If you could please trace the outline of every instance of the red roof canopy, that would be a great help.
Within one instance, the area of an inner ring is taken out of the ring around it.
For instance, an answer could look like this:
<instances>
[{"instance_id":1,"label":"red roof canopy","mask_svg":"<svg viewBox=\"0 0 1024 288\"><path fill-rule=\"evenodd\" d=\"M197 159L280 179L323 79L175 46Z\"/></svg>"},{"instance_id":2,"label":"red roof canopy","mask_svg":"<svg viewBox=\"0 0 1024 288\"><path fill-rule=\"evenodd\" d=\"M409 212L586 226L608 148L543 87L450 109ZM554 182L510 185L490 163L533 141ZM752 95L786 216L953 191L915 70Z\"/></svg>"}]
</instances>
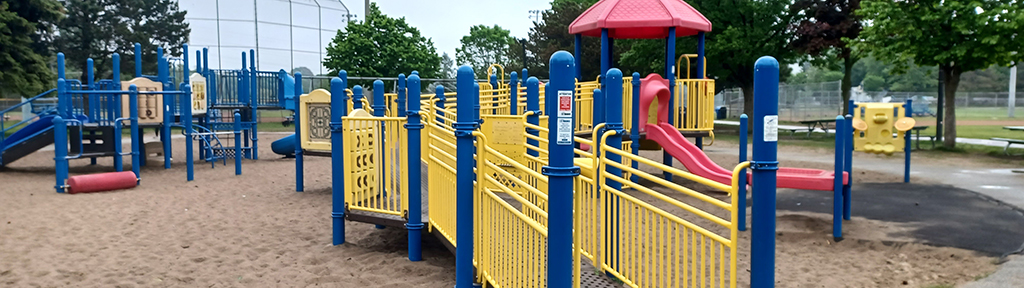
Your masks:
<instances>
[{"instance_id":1,"label":"red roof canopy","mask_svg":"<svg viewBox=\"0 0 1024 288\"><path fill-rule=\"evenodd\" d=\"M609 38L626 39L655 39L668 37L669 28L676 27L676 37L695 35L699 32L710 32L713 25L700 12L681 0L601 0L583 13L569 26L569 33L589 36L600 37L602 28L609 29Z\"/></svg>"}]
</instances>

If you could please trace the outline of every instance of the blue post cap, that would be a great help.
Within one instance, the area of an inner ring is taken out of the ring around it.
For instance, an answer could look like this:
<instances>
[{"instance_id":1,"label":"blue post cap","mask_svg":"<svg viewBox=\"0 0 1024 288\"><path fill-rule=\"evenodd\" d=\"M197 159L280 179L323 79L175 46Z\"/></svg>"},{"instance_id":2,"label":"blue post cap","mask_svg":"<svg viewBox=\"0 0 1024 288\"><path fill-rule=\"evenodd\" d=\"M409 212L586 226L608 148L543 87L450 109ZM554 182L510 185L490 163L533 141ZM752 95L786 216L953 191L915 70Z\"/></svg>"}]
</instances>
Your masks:
<instances>
[{"instance_id":1,"label":"blue post cap","mask_svg":"<svg viewBox=\"0 0 1024 288\"><path fill-rule=\"evenodd\" d=\"M410 73L413 75L419 75L419 72L415 70Z\"/></svg>"},{"instance_id":2,"label":"blue post cap","mask_svg":"<svg viewBox=\"0 0 1024 288\"><path fill-rule=\"evenodd\" d=\"M335 78L332 78L330 83L331 87L331 92L340 94L342 98L343 99L347 98L347 93L345 93L343 84L344 86L344 81L337 77L333 77Z\"/></svg>"},{"instance_id":3,"label":"blue post cap","mask_svg":"<svg viewBox=\"0 0 1024 288\"><path fill-rule=\"evenodd\" d=\"M374 90L381 89L383 89L384 85L383 81L379 79L378 79L373 82L373 84Z\"/></svg>"},{"instance_id":4,"label":"blue post cap","mask_svg":"<svg viewBox=\"0 0 1024 288\"><path fill-rule=\"evenodd\" d=\"M571 53L561 50L554 53L551 57L549 61L549 67L553 68L557 66L554 65L562 66L566 66L567 67L573 64L574 59Z\"/></svg>"},{"instance_id":5,"label":"blue post cap","mask_svg":"<svg viewBox=\"0 0 1024 288\"><path fill-rule=\"evenodd\" d=\"M770 56L763 56L756 60L755 65L755 71L757 70L769 68L779 69L779 63L774 57Z\"/></svg>"},{"instance_id":6,"label":"blue post cap","mask_svg":"<svg viewBox=\"0 0 1024 288\"><path fill-rule=\"evenodd\" d=\"M347 71L345 70L340 70L338 73L338 77L342 79L346 79L347 81Z\"/></svg>"},{"instance_id":7,"label":"blue post cap","mask_svg":"<svg viewBox=\"0 0 1024 288\"><path fill-rule=\"evenodd\" d=\"M410 96L415 96L419 97L420 82L421 80L418 74L413 74L408 77L407 82L408 82L407 87L413 87L415 91L411 91ZM407 113L411 113L409 115L413 115L412 113L416 113L415 115L418 115L418 112L412 112L415 111L419 111L420 107L419 104L419 100L411 100L406 102L407 108Z\"/></svg>"}]
</instances>

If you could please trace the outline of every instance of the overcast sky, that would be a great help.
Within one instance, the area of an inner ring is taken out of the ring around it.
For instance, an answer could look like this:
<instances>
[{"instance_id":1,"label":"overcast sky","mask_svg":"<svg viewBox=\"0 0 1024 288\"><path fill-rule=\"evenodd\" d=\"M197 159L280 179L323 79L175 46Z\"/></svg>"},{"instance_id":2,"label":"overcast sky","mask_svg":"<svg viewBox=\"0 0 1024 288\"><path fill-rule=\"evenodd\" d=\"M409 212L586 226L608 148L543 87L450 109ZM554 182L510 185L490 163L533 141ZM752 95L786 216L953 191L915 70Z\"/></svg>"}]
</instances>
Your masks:
<instances>
[{"instance_id":1,"label":"overcast sky","mask_svg":"<svg viewBox=\"0 0 1024 288\"><path fill-rule=\"evenodd\" d=\"M496 24L510 31L513 37L524 38L528 36L528 31L532 26L532 22L530 10L544 10L550 8L550 0L521 0L517 1L481 0L455 0L433 1L393 0L378 0L374 2L381 8L382 12L390 17L396 18L405 17L407 22L419 29L424 36L432 39L439 54L443 52L448 53L454 60L456 48L460 46L459 39L468 34L471 26L483 24L490 26ZM364 0L342 0L349 8L352 13L358 15L356 19L362 19L364 12Z\"/></svg>"}]
</instances>

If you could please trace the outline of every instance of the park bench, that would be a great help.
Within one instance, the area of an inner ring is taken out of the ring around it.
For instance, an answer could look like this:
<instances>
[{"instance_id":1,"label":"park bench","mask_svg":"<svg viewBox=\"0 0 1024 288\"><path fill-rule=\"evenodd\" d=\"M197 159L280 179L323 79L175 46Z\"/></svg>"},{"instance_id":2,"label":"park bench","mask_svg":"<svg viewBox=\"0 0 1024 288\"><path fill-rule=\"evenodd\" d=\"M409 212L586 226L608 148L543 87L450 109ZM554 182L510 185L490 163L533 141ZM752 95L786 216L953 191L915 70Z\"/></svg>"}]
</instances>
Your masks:
<instances>
[{"instance_id":1,"label":"park bench","mask_svg":"<svg viewBox=\"0 0 1024 288\"><path fill-rule=\"evenodd\" d=\"M1017 139L999 138L990 138L990 140L1007 142L1006 146L1004 148L1004 154L1009 155L1008 150L1009 147L1014 144L1024 145L1024 140Z\"/></svg>"},{"instance_id":2,"label":"park bench","mask_svg":"<svg viewBox=\"0 0 1024 288\"><path fill-rule=\"evenodd\" d=\"M801 126L783 125L779 125L777 130L783 131L787 131L791 132L791 136L795 135L796 131L797 132L807 131L809 137L811 132L813 131L813 128L805 127Z\"/></svg>"}]
</instances>

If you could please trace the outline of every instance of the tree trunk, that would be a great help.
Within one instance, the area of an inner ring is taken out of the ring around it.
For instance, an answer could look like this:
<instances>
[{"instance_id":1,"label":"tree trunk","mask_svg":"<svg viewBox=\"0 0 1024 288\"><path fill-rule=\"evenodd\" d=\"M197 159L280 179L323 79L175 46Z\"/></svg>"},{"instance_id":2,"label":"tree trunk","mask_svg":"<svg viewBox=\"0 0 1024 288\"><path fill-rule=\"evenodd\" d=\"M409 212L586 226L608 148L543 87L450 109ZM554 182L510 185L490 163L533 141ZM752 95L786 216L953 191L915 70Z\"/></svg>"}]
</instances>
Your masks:
<instances>
[{"instance_id":1,"label":"tree trunk","mask_svg":"<svg viewBox=\"0 0 1024 288\"><path fill-rule=\"evenodd\" d=\"M849 110L849 106L848 104L851 96L852 80L852 74L853 66L856 62L856 59L853 58L847 50L843 58L844 62L844 75L841 82L841 93L842 101L840 104L842 108L842 115L846 115L851 113Z\"/></svg>"},{"instance_id":2,"label":"tree trunk","mask_svg":"<svg viewBox=\"0 0 1024 288\"><path fill-rule=\"evenodd\" d=\"M742 112L748 116L748 120L752 121L753 117L754 117L753 112L753 99L754 95L753 90L753 84L752 83L748 84L744 84L741 88L743 96L743 107Z\"/></svg>"},{"instance_id":3,"label":"tree trunk","mask_svg":"<svg viewBox=\"0 0 1024 288\"><path fill-rule=\"evenodd\" d=\"M944 137L943 142L943 146L950 149L955 148L956 140L956 93L962 72L959 67L952 65L944 65L940 67L946 75L942 84L944 88L945 107L943 124L944 126L943 130Z\"/></svg>"}]
</instances>

